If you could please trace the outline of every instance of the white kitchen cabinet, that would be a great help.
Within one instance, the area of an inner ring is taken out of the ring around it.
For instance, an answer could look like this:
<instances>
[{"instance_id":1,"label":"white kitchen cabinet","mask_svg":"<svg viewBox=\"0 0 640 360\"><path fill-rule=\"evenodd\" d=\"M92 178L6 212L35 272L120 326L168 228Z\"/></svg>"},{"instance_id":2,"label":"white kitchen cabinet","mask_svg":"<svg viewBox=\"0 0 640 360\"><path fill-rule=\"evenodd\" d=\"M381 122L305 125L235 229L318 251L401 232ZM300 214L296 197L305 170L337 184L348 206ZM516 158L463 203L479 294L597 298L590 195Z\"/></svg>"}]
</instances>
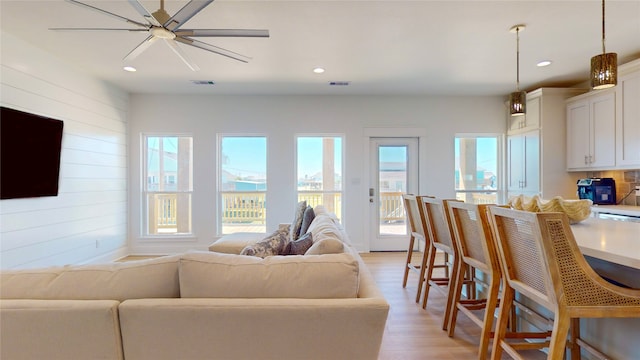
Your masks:
<instances>
[{"instance_id":1,"label":"white kitchen cabinet","mask_svg":"<svg viewBox=\"0 0 640 360\"><path fill-rule=\"evenodd\" d=\"M566 141L567 147L567 170L604 170L614 168L616 159L615 151L616 123L616 94L615 89L593 92L573 98L566 106L566 113L567 135Z\"/></svg>"},{"instance_id":2,"label":"white kitchen cabinet","mask_svg":"<svg viewBox=\"0 0 640 360\"><path fill-rule=\"evenodd\" d=\"M509 194L523 194L527 196L532 196L540 193L540 188L540 150L540 130L533 130L528 132L508 136L507 139L507 186Z\"/></svg>"},{"instance_id":3,"label":"white kitchen cabinet","mask_svg":"<svg viewBox=\"0 0 640 360\"><path fill-rule=\"evenodd\" d=\"M526 114L522 115L514 116L509 116L508 121L508 131L509 133L521 131L528 131L534 129L538 129L540 124L540 97L531 97L527 94L526 109Z\"/></svg>"},{"instance_id":4,"label":"white kitchen cabinet","mask_svg":"<svg viewBox=\"0 0 640 360\"><path fill-rule=\"evenodd\" d=\"M508 129L507 144L507 166L506 177L508 198L522 194L527 196L540 195L545 199L549 199L555 196L561 196L565 198L576 198L576 182L579 177L578 174L566 172L566 146L565 118L566 114L565 99L584 93L586 89L572 88L542 88L527 93L527 111L526 116L529 121L523 128L511 129L510 114L506 113Z\"/></svg>"},{"instance_id":5,"label":"white kitchen cabinet","mask_svg":"<svg viewBox=\"0 0 640 360\"><path fill-rule=\"evenodd\" d=\"M616 115L616 168L630 168L635 169L640 168L640 69L632 73L619 77L616 89L617 102Z\"/></svg>"}]
</instances>

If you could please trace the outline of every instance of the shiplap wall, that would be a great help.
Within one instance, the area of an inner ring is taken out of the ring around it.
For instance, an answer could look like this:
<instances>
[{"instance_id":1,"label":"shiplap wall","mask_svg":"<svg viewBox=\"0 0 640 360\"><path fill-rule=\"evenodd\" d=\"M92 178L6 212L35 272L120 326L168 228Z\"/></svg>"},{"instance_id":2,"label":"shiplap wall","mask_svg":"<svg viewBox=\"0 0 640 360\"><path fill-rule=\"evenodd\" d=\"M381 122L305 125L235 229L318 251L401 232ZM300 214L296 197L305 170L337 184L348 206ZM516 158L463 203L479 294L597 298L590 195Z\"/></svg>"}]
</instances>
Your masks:
<instances>
[{"instance_id":1,"label":"shiplap wall","mask_svg":"<svg viewBox=\"0 0 640 360\"><path fill-rule=\"evenodd\" d=\"M113 259L127 254L128 193L127 188L127 139L129 94L72 68L63 62L6 33L2 33L2 64L0 76L0 103L4 106L64 121L61 161L59 196L53 197L0 200L0 267L4 269L92 262Z\"/></svg>"}]
</instances>

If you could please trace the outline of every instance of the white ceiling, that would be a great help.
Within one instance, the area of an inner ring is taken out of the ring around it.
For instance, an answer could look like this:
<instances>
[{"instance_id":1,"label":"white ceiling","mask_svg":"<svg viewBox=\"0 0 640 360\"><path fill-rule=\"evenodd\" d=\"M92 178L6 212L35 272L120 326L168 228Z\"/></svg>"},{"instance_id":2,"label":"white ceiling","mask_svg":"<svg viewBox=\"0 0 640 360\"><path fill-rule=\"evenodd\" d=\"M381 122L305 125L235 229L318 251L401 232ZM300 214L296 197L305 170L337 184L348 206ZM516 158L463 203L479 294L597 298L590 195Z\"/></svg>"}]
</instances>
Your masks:
<instances>
[{"instance_id":1,"label":"white ceiling","mask_svg":"<svg viewBox=\"0 0 640 360\"><path fill-rule=\"evenodd\" d=\"M124 56L147 37L145 32L64 32L47 30L52 27L128 27L125 23L61 0L0 0L1 29L38 46L75 65L132 93L291 94L355 94L504 95L515 90L516 70L516 36L508 30L515 24L526 24L526 29L520 35L520 87L529 90L542 86L567 86L588 80L589 58L601 52L601 4L600 0L542 1L388 1L217 0L187 22L182 28L247 29L269 29L271 38L200 38L206 42L251 57L249 64L180 44L201 70L193 73L164 43L156 43L131 62L139 71L130 74L122 70ZM617 52L620 65L640 57L640 0L608 0L606 4L606 26L607 52ZM126 0L101 1L81 0L86 3L137 21L145 22ZM165 8L171 16L186 4L187 0L166 0ZM141 0L150 13L160 8L160 0ZM536 67L537 61L551 59L554 64L544 68ZM347 87L328 86L330 81L350 81ZM215 85L194 85L191 80L213 80ZM311 71L318 66L326 68L326 73L318 75Z\"/></svg>"}]
</instances>

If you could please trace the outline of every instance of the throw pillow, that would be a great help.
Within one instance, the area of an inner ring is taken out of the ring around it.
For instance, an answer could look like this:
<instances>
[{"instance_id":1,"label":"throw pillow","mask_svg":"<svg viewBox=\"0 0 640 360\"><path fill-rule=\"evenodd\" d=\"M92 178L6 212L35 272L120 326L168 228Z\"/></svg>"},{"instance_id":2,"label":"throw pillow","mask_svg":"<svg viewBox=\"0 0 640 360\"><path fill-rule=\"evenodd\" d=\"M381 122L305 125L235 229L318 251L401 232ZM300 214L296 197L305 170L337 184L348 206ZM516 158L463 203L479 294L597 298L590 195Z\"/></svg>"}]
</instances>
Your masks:
<instances>
[{"instance_id":1,"label":"throw pillow","mask_svg":"<svg viewBox=\"0 0 640 360\"><path fill-rule=\"evenodd\" d=\"M300 230L300 235L307 233L307 231L311 223L314 219L315 218L315 214L314 210L311 206L307 206L307 207L304 212L303 217L303 218Z\"/></svg>"},{"instance_id":2,"label":"throw pillow","mask_svg":"<svg viewBox=\"0 0 640 360\"><path fill-rule=\"evenodd\" d=\"M291 226L289 241L293 241L299 237L304 213L307 207L307 203L305 199L304 201L297 202L294 213L294 219Z\"/></svg>"},{"instance_id":3,"label":"throw pillow","mask_svg":"<svg viewBox=\"0 0 640 360\"><path fill-rule=\"evenodd\" d=\"M282 255L304 255L309 248L313 245L313 239L311 233L306 233L299 237L297 240L288 242Z\"/></svg>"},{"instance_id":4,"label":"throw pillow","mask_svg":"<svg viewBox=\"0 0 640 360\"><path fill-rule=\"evenodd\" d=\"M344 245L340 240L327 238L316 242L305 252L305 255L312 255L335 254L344 253Z\"/></svg>"},{"instance_id":5,"label":"throw pillow","mask_svg":"<svg viewBox=\"0 0 640 360\"><path fill-rule=\"evenodd\" d=\"M248 245L240 251L240 255L246 255L264 258L264 257L277 255L282 253L288 242L288 228L279 228L270 235L254 244Z\"/></svg>"}]
</instances>

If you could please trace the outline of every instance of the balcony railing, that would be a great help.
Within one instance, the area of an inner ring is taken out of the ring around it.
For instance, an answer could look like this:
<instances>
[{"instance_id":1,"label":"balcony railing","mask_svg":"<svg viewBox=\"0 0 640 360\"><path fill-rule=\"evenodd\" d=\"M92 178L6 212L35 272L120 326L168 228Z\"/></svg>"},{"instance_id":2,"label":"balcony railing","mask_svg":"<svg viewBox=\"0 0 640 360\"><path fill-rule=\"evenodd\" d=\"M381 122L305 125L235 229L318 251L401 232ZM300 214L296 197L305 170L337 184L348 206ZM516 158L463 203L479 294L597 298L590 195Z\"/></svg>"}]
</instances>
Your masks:
<instances>
[{"instance_id":1,"label":"balcony railing","mask_svg":"<svg viewBox=\"0 0 640 360\"><path fill-rule=\"evenodd\" d=\"M242 228L246 231L264 231L267 210L264 192L222 192L222 225L226 233L230 231L227 227ZM150 215L151 233L175 233L177 228L176 224L177 214L177 194L153 194L154 213ZM401 192L382 192L380 198L380 218L382 224L404 223L405 215ZM298 195L298 201L306 200L308 205L314 207L320 204L326 207L328 211L335 213L338 219L342 219L342 193L338 192L334 193L304 192L300 191Z\"/></svg>"},{"instance_id":2,"label":"balcony railing","mask_svg":"<svg viewBox=\"0 0 640 360\"><path fill-rule=\"evenodd\" d=\"M236 224L240 223L245 224L250 223L265 224L266 219L265 192L221 192L222 202L222 224L231 223Z\"/></svg>"}]
</instances>

